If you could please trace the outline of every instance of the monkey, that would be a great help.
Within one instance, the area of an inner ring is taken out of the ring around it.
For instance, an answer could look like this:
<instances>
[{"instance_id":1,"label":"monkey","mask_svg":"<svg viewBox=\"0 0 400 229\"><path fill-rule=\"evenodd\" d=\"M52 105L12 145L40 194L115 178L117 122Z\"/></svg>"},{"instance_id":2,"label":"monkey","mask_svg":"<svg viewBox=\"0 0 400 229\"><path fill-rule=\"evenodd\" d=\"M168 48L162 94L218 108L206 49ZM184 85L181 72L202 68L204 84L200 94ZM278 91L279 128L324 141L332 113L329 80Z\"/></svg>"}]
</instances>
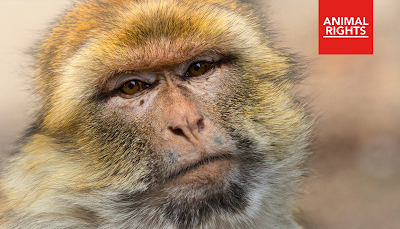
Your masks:
<instances>
[{"instance_id":1,"label":"monkey","mask_svg":"<svg viewBox=\"0 0 400 229\"><path fill-rule=\"evenodd\" d=\"M242 0L84 0L77 2L55 23L35 49L35 70L32 78L40 100L36 116L4 168L0 180L0 228L99 228L228 229L302 228L296 221L295 198L300 193L299 183L305 174L304 163L310 152L312 119L305 104L291 90L302 80L301 61L275 43L273 34L257 4Z\"/></svg>"}]
</instances>

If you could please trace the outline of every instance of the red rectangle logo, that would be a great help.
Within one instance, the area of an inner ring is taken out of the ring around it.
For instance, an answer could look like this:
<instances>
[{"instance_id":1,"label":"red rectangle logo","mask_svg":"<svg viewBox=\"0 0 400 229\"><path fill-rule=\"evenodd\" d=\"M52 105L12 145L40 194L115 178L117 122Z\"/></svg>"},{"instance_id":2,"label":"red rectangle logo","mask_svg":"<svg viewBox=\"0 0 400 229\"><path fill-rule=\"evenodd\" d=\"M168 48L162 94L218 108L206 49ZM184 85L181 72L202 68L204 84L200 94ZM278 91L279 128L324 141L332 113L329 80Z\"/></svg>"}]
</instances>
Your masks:
<instances>
[{"instance_id":1,"label":"red rectangle logo","mask_svg":"<svg viewBox=\"0 0 400 229\"><path fill-rule=\"evenodd\" d=\"M319 0L319 54L373 54L373 0Z\"/></svg>"}]
</instances>

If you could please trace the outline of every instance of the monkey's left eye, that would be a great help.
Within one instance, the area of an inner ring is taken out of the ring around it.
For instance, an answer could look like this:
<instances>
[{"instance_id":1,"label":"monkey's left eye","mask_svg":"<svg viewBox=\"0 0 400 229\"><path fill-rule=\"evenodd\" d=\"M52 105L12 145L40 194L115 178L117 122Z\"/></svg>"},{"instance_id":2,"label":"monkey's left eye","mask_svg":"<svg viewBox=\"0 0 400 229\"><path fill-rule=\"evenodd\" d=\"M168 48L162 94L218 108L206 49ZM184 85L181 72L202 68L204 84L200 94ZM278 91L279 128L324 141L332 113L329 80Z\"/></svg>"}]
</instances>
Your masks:
<instances>
[{"instance_id":1,"label":"monkey's left eye","mask_svg":"<svg viewBox=\"0 0 400 229\"><path fill-rule=\"evenodd\" d=\"M204 74L208 71L213 67L213 65L212 63L201 61L203 62L197 62L190 65L186 73L185 72L185 77L194 77L199 76Z\"/></svg>"},{"instance_id":2,"label":"monkey's left eye","mask_svg":"<svg viewBox=\"0 0 400 229\"><path fill-rule=\"evenodd\" d=\"M150 87L150 85L145 83L141 81L135 80L131 80L126 82L120 87L120 91L125 94L130 95L134 94Z\"/></svg>"}]
</instances>

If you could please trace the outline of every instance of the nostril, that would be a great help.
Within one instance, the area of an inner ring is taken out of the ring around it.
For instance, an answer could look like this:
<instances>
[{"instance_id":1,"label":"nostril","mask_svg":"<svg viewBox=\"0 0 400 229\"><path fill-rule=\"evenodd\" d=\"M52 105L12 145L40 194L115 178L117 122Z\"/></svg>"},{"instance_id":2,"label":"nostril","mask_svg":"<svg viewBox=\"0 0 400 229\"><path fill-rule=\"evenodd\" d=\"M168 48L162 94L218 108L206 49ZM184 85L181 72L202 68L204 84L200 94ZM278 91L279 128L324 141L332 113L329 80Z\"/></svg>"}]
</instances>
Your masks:
<instances>
[{"instance_id":1,"label":"nostril","mask_svg":"<svg viewBox=\"0 0 400 229\"><path fill-rule=\"evenodd\" d=\"M202 117L197 123L198 130L199 132L203 131L204 127L204 122Z\"/></svg>"},{"instance_id":2,"label":"nostril","mask_svg":"<svg viewBox=\"0 0 400 229\"><path fill-rule=\"evenodd\" d=\"M170 130L175 134L181 136L185 136L185 135L182 129L178 128L174 128L170 127Z\"/></svg>"}]
</instances>

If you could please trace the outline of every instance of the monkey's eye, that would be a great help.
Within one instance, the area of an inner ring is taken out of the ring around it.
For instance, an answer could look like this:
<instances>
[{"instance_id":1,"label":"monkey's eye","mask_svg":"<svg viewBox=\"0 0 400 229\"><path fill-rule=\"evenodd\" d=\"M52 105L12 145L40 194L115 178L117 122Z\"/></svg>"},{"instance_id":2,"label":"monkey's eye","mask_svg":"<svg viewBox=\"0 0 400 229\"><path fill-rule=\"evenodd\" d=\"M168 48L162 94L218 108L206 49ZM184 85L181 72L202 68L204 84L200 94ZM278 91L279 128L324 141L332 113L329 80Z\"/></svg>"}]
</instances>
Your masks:
<instances>
[{"instance_id":1,"label":"monkey's eye","mask_svg":"<svg viewBox=\"0 0 400 229\"><path fill-rule=\"evenodd\" d=\"M121 92L128 95L131 95L141 91L150 87L150 85L145 83L141 81L135 80L131 80L126 82L120 87Z\"/></svg>"},{"instance_id":2,"label":"monkey's eye","mask_svg":"<svg viewBox=\"0 0 400 229\"><path fill-rule=\"evenodd\" d=\"M190 65L186 73L185 72L185 77L194 77L199 76L204 74L212 68L213 66L211 63L202 61L203 62L197 62Z\"/></svg>"}]
</instances>

